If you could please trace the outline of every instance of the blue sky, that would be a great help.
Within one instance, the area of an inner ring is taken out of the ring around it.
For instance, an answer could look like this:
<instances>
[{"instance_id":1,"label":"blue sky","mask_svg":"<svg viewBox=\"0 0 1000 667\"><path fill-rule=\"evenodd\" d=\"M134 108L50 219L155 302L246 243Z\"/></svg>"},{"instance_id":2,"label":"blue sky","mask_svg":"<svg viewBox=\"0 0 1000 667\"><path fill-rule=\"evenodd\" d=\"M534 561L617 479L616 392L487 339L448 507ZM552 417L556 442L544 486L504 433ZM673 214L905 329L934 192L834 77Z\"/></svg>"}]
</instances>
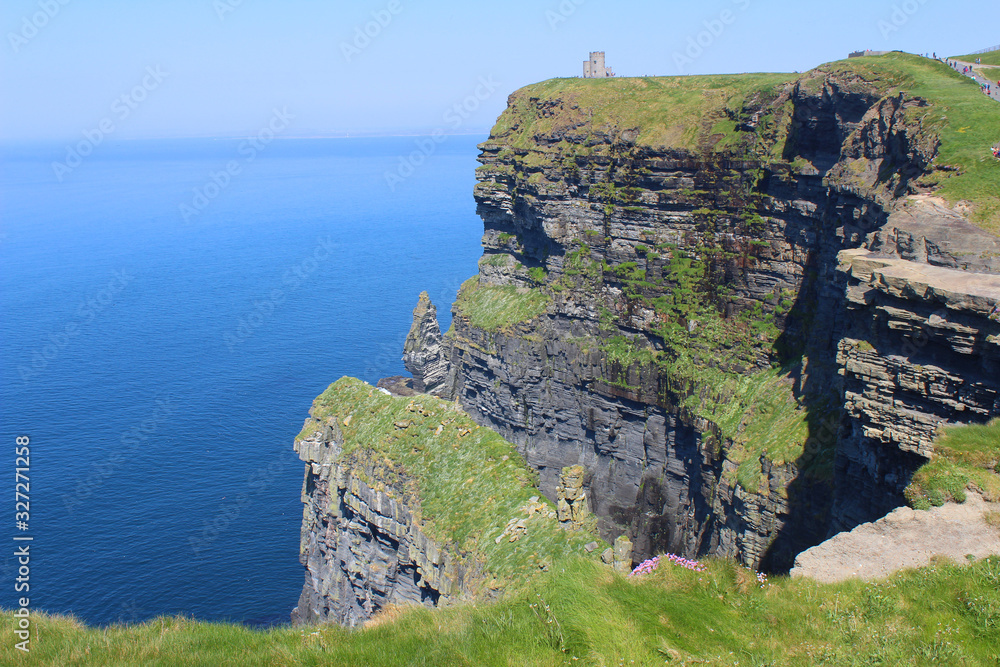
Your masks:
<instances>
[{"instance_id":1,"label":"blue sky","mask_svg":"<svg viewBox=\"0 0 1000 667\"><path fill-rule=\"evenodd\" d=\"M773 0L706 0L699 2L596 0L507 0L503 2L418 0L156 0L3 0L0 17L4 38L0 53L0 139L72 139L110 119L115 139L242 135L265 127L277 107L292 116L286 136L333 136L353 133L485 132L505 106L507 94L526 84L558 76L578 76L589 50L603 50L618 75L664 75L759 71L802 71L863 48L956 54L1000 44L1000 2L989 0L953 5L940 0L852 0L820 3Z\"/></svg>"}]
</instances>

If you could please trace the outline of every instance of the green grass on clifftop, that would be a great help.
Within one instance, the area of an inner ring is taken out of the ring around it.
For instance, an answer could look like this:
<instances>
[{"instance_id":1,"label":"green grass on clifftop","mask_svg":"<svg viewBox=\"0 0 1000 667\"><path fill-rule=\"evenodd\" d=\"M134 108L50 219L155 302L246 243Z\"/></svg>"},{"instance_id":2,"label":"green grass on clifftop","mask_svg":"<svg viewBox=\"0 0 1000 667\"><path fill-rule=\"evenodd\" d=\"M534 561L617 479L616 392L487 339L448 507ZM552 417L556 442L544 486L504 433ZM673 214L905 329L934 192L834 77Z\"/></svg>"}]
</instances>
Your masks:
<instances>
[{"instance_id":1,"label":"green grass on clifftop","mask_svg":"<svg viewBox=\"0 0 1000 667\"><path fill-rule=\"evenodd\" d=\"M602 79L558 78L531 85L516 91L510 98L510 106L499 118L492 135L505 137L504 142L518 148L533 148L536 134L550 134L563 128L571 129L583 122L591 132L612 132L635 128L640 130L638 143L652 146L695 149L698 145L702 121L707 118L722 117L728 105L739 109L747 97L770 90L796 77L789 74L745 74L680 77L636 77ZM541 116L535 113L532 98L555 101L561 105L558 113Z\"/></svg>"},{"instance_id":2,"label":"green grass on clifftop","mask_svg":"<svg viewBox=\"0 0 1000 667\"><path fill-rule=\"evenodd\" d=\"M472 326L488 331L497 331L536 318L545 312L550 299L541 289L520 288L513 286L481 286L479 276L474 276L462 284L454 306L459 314L469 319Z\"/></svg>"},{"instance_id":3,"label":"green grass on clifftop","mask_svg":"<svg viewBox=\"0 0 1000 667\"><path fill-rule=\"evenodd\" d=\"M990 151L991 146L1000 141L1000 104L981 93L977 83L940 62L900 53L893 53L885 56L853 59L861 62L856 64L843 61L830 65L839 67L868 68L871 76L889 77L895 85L886 94L904 91L909 95L924 98L930 102L929 107L913 107L908 113L912 121L919 123L923 130L939 137L940 147L934 166L956 168L957 172L937 171L934 176L923 181L923 185L937 185L936 193L953 204L964 199L974 204L973 222L994 234L1000 234L1000 162L993 158Z\"/></svg>"},{"instance_id":4,"label":"green grass on clifftop","mask_svg":"<svg viewBox=\"0 0 1000 667\"><path fill-rule=\"evenodd\" d=\"M995 419L988 424L945 427L934 442L934 458L917 470L905 492L908 501L915 509L928 509L932 506L939 506L948 501L965 502L967 488L976 488L988 501L1000 501L1000 419Z\"/></svg>"},{"instance_id":5,"label":"green grass on clifftop","mask_svg":"<svg viewBox=\"0 0 1000 667\"><path fill-rule=\"evenodd\" d=\"M509 580L514 576L521 580L569 554L584 554L583 545L597 539L593 532L563 529L555 518L554 507L536 488L536 477L513 446L490 429L479 427L456 405L425 394L412 398L391 397L354 378L341 378L315 400L311 413L315 421L307 424L299 438L310 436L320 423L333 418L344 435L342 459L356 453L382 470L376 478L365 482L377 489L385 479L406 479L419 500L419 508L410 508L423 523L423 532L439 542L455 544L472 557L481 558L491 575ZM513 542L503 533L510 519L526 519L526 532ZM529 498L537 496L545 511L528 513Z\"/></svg>"},{"instance_id":6,"label":"green grass on clifftop","mask_svg":"<svg viewBox=\"0 0 1000 667\"><path fill-rule=\"evenodd\" d=\"M752 573L732 563L709 560L707 572L694 572L664 563L652 574L629 579L602 565L577 559L535 581L532 586L495 604L430 610L419 608L391 610L363 629L351 631L335 626L281 627L265 631L175 618L160 618L140 624L99 629L86 627L70 619L36 615L31 655L23 655L7 641L0 645L0 663L7 665L172 665L225 667L314 665L433 666L690 665L778 665L847 667L864 665L993 666L1000 662L1000 558L992 557L966 566L940 562L919 570L904 571L879 582L852 581L828 586L806 579L777 578L761 589ZM3 613L0 632L10 639L15 621L10 613Z\"/></svg>"},{"instance_id":7,"label":"green grass on clifftop","mask_svg":"<svg viewBox=\"0 0 1000 667\"><path fill-rule=\"evenodd\" d=\"M776 142L772 147L757 143L752 151L754 159L793 160L783 148L789 135L776 124L788 122L788 111L771 106L792 82L816 93L822 89L825 76L832 74L839 78L838 88L845 92L857 91L884 97L906 92L907 97L923 97L929 104L907 109L908 125L919 127L925 138L939 138L939 153L933 165L940 168L920 183L954 204L963 199L973 204L972 221L995 234L1000 234L1000 162L992 158L990 147L1000 141L1000 105L984 96L976 83L939 61L899 52L884 55L847 59L829 63L802 74L759 74L595 79L567 78L553 79L522 88L511 95L509 108L501 115L491 133L491 142L517 149L538 151L561 150L558 138L572 134L580 139L598 132L616 136L625 130L638 129L637 144L660 149L681 149L693 151L745 150L756 142L743 141L734 118L747 106L771 109L760 121L761 140ZM536 141L538 136L548 136L553 143L547 146ZM577 146L578 155L586 156L592 147ZM535 164L539 158L528 155L524 164ZM994 56L984 53L985 63Z\"/></svg>"},{"instance_id":8,"label":"green grass on clifftop","mask_svg":"<svg viewBox=\"0 0 1000 667\"><path fill-rule=\"evenodd\" d=\"M993 65L1000 66L1000 50L994 50L986 53L955 56L950 56L949 59L960 60L965 62L974 63L977 58L981 59L981 64L986 65Z\"/></svg>"}]
</instances>

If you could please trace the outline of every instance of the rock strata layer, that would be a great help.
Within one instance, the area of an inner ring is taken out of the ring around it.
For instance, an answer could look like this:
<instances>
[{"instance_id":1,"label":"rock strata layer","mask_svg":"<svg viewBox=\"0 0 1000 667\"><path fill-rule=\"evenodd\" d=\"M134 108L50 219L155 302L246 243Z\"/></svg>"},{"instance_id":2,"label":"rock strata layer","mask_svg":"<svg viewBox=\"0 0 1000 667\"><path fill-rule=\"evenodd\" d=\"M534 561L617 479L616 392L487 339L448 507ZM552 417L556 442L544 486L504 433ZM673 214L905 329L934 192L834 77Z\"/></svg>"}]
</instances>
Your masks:
<instances>
[{"instance_id":1,"label":"rock strata layer","mask_svg":"<svg viewBox=\"0 0 1000 667\"><path fill-rule=\"evenodd\" d=\"M468 595L466 580L475 575L456 562L447 549L424 533L410 506L417 501L405 488L404 481L393 475L387 476L361 456L341 460L337 424L332 424L295 444L300 458L307 463L302 496L304 516L300 557L307 570L307 580L292 618L295 623L334 622L349 627L360 625L388 604L417 604L430 607Z\"/></svg>"}]
</instances>

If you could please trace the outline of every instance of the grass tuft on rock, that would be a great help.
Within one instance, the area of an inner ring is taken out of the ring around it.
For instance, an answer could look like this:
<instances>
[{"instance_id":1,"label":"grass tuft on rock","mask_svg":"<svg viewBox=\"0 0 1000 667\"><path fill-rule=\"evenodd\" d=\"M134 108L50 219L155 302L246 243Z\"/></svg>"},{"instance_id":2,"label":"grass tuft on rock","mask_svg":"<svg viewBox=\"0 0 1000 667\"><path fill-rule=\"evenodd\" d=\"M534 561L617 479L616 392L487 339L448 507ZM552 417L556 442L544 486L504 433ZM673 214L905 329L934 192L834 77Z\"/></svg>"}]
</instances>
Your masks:
<instances>
[{"instance_id":1,"label":"grass tuft on rock","mask_svg":"<svg viewBox=\"0 0 1000 667\"><path fill-rule=\"evenodd\" d=\"M472 326L488 331L498 331L533 319L543 314L548 306L550 298L541 288L526 288L507 285L501 286L481 285L479 276L474 276L462 284L454 308L459 315L468 318Z\"/></svg>"},{"instance_id":2,"label":"grass tuft on rock","mask_svg":"<svg viewBox=\"0 0 1000 667\"><path fill-rule=\"evenodd\" d=\"M1000 419L995 419L988 424L953 426L942 429L935 441L933 458L917 470L905 491L909 504L916 509L928 509L932 506L939 506L946 502L965 502L967 488L974 488L988 501L1000 501Z\"/></svg>"}]
</instances>

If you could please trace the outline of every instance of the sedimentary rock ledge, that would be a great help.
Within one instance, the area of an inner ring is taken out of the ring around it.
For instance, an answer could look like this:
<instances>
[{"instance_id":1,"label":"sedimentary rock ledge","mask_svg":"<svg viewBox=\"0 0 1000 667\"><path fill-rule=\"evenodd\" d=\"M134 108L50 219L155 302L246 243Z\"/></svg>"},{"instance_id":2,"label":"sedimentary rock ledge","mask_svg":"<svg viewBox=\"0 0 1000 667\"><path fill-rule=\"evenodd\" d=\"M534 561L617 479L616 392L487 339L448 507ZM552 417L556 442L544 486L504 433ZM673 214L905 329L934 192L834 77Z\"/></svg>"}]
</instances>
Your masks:
<instances>
[{"instance_id":1,"label":"sedimentary rock ledge","mask_svg":"<svg viewBox=\"0 0 1000 667\"><path fill-rule=\"evenodd\" d=\"M903 507L874 522L857 526L799 554L791 571L792 577L809 577L824 583L833 583L855 577L866 580L882 578L900 569L928 565L934 556L943 556L963 564L969 554L977 559L1000 554L1000 528L988 524L984 518L985 513L1000 510L1000 503L986 503L978 494L970 493L964 504L949 503L923 512Z\"/></svg>"}]
</instances>

